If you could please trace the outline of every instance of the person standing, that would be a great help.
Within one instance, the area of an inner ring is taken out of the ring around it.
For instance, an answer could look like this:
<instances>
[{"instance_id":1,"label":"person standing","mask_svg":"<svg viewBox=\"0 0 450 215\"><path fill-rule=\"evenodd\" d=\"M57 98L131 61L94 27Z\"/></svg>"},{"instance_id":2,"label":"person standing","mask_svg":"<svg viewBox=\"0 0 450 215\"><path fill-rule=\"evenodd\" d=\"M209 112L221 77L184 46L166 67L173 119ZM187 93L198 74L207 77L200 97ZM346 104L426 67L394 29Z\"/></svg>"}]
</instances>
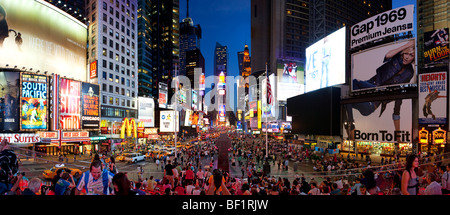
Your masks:
<instances>
[{"instance_id":1,"label":"person standing","mask_svg":"<svg viewBox=\"0 0 450 215\"><path fill-rule=\"evenodd\" d=\"M173 171L174 167L171 165L171 161L169 159L167 162L167 165L165 165L164 170L164 175L169 181L172 186L173 188L174 186L174 175Z\"/></svg>"},{"instance_id":2,"label":"person standing","mask_svg":"<svg viewBox=\"0 0 450 215\"><path fill-rule=\"evenodd\" d=\"M417 195L417 192L419 184L419 179L417 175L416 174L416 169L418 168L419 164L418 158L416 155L412 154L407 157L405 170L403 171L401 185L401 191L402 195Z\"/></svg>"},{"instance_id":3,"label":"person standing","mask_svg":"<svg viewBox=\"0 0 450 215\"><path fill-rule=\"evenodd\" d=\"M17 174L19 168L18 161L16 154L11 150L9 148L9 142L5 139L3 139L0 144L0 195L2 195L7 192L11 190L12 185L11 180L13 176Z\"/></svg>"},{"instance_id":4,"label":"person standing","mask_svg":"<svg viewBox=\"0 0 450 215\"><path fill-rule=\"evenodd\" d=\"M76 186L72 175L67 172L63 172L62 174L61 172L61 177L57 182L55 185L55 195L64 195L68 194L71 190L73 188ZM69 182L69 177L72 180L70 181Z\"/></svg>"},{"instance_id":5,"label":"person standing","mask_svg":"<svg viewBox=\"0 0 450 215\"><path fill-rule=\"evenodd\" d=\"M445 167L446 169L446 170L443 174L441 179L442 193L443 194L450 194L450 163Z\"/></svg>"},{"instance_id":6,"label":"person standing","mask_svg":"<svg viewBox=\"0 0 450 215\"><path fill-rule=\"evenodd\" d=\"M75 193L76 195L80 195L81 192L84 188L86 195L109 195L111 192L112 182L113 174L107 170L103 170L103 166L101 160L94 160L91 164L89 170L83 173L76 188Z\"/></svg>"},{"instance_id":7,"label":"person standing","mask_svg":"<svg viewBox=\"0 0 450 215\"><path fill-rule=\"evenodd\" d=\"M433 172L429 172L428 174L427 172L426 182L427 180L428 185L425 189L423 195L442 195L441 185L440 184L436 182L437 176Z\"/></svg>"}]
</instances>

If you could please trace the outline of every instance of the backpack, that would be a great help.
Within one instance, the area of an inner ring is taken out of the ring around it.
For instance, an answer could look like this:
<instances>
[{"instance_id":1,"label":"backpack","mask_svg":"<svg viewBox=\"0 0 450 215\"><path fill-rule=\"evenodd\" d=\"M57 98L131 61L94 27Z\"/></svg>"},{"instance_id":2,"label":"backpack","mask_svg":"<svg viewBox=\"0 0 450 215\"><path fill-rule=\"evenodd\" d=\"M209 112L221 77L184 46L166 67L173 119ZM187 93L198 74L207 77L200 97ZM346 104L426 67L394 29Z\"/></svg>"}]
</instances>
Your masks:
<instances>
[{"instance_id":1,"label":"backpack","mask_svg":"<svg viewBox=\"0 0 450 215\"><path fill-rule=\"evenodd\" d=\"M10 181L11 176L12 176L18 172L18 161L16 156L13 151L9 150L5 150L0 153L0 182L3 183L8 184Z\"/></svg>"},{"instance_id":2,"label":"backpack","mask_svg":"<svg viewBox=\"0 0 450 215\"><path fill-rule=\"evenodd\" d=\"M102 173L103 192L106 196L107 193L107 189L109 188L111 190L109 190L111 193L112 189L110 188L109 187L109 181L108 177L109 175L109 171L105 170L103 170ZM88 193L88 185L87 187L89 180L90 176L90 172L89 170L85 172L84 180L86 193Z\"/></svg>"}]
</instances>

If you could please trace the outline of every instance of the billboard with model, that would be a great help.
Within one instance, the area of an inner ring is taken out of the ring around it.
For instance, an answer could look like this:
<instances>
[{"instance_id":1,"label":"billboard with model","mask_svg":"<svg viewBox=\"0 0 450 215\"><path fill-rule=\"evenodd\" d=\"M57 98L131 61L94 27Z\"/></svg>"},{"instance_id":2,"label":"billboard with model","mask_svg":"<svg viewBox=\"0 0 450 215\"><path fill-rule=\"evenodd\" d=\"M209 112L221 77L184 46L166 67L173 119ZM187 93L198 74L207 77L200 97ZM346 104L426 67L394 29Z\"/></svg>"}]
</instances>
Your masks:
<instances>
[{"instance_id":1,"label":"billboard with model","mask_svg":"<svg viewBox=\"0 0 450 215\"><path fill-rule=\"evenodd\" d=\"M9 64L10 67L24 68L45 71L67 75L75 79L83 80L87 79L86 47L87 33L86 26L68 14L52 5L42 0L1 0L0 5L0 62L4 65Z\"/></svg>"},{"instance_id":2,"label":"billboard with model","mask_svg":"<svg viewBox=\"0 0 450 215\"><path fill-rule=\"evenodd\" d=\"M326 87L345 83L346 45L346 29L344 27L320 40L306 49L305 79L305 92L309 92L315 90Z\"/></svg>"},{"instance_id":3,"label":"billboard with model","mask_svg":"<svg viewBox=\"0 0 450 215\"><path fill-rule=\"evenodd\" d=\"M415 38L398 42L390 43L366 50L362 52L358 52L352 55L351 74L351 92L381 88L416 83L415 61L416 63L415 50Z\"/></svg>"}]
</instances>

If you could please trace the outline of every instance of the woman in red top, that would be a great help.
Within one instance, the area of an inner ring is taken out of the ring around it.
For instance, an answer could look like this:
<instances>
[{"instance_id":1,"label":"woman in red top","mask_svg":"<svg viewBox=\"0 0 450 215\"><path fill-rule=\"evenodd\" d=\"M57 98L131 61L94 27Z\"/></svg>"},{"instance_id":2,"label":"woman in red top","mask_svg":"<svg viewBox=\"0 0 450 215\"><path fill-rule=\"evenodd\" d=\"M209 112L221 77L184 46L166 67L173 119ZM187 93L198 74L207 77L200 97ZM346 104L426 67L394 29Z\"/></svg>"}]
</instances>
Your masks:
<instances>
[{"instance_id":1,"label":"woman in red top","mask_svg":"<svg viewBox=\"0 0 450 215\"><path fill-rule=\"evenodd\" d=\"M185 174L185 181L187 185L189 183L187 182L192 182L194 178L194 173L190 167L187 167L186 174L185 172L186 176Z\"/></svg>"}]
</instances>

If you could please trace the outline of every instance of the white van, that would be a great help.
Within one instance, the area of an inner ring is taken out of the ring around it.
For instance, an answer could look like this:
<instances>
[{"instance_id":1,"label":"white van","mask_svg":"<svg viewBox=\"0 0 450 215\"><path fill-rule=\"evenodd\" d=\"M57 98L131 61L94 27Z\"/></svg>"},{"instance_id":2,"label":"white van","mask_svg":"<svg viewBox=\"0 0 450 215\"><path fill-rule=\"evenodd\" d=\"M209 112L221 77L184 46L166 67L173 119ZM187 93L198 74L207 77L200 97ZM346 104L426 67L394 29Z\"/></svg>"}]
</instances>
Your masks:
<instances>
[{"instance_id":1,"label":"white van","mask_svg":"<svg viewBox=\"0 0 450 215\"><path fill-rule=\"evenodd\" d=\"M125 161L130 162L136 163L136 162L140 161L144 161L145 159L145 155L143 155L140 153L132 153L125 155Z\"/></svg>"}]
</instances>

